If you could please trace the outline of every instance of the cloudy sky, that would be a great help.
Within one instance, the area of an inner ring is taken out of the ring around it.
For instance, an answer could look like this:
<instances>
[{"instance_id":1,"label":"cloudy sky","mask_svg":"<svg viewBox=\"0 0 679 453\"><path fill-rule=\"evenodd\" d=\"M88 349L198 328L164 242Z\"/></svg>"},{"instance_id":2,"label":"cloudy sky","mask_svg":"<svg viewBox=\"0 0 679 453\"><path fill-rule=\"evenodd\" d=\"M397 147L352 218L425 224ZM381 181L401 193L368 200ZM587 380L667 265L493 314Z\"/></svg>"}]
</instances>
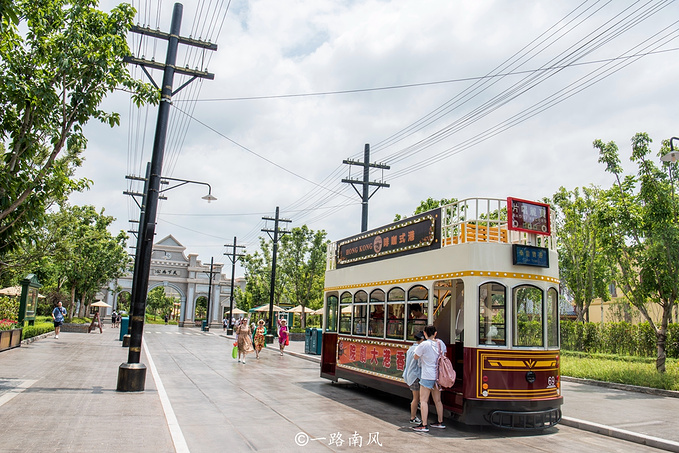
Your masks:
<instances>
[{"instance_id":1,"label":"cloudy sky","mask_svg":"<svg viewBox=\"0 0 679 453\"><path fill-rule=\"evenodd\" d=\"M197 51L181 45L177 65L202 68L215 75L214 80L196 80L174 96L163 170L164 176L207 182L218 201L209 204L202 200L206 186L188 185L168 191L158 210L157 240L171 234L204 262L230 262L223 255L235 237L253 253L266 224L261 217L273 217L278 205L291 228L305 224L335 240L360 232L361 212L359 195L341 178L361 178L358 168L342 164L343 159L362 160L365 143L371 146L371 162L390 164L391 170L373 170L371 179L391 184L375 193L369 203L369 229L391 222L396 214L410 214L425 198L512 197L538 199L553 195L558 188L612 184L591 144L596 139L617 142L625 163L630 153L629 140L636 132L648 132L658 150L661 140L678 135L679 7L675 1L591 1L323 0L226 0L219 3L185 0L181 35L218 43L218 51ZM158 107L133 109L126 93L115 93L106 100L105 108L121 113L121 126L114 129L94 123L87 126L89 141L85 164L77 174L95 181L90 191L72 196L72 204L92 204L117 218L112 230L137 229L128 219L138 219L138 206L122 191L141 191L141 185L125 179L125 175L142 175L150 157ZM135 2L139 25L169 31L173 3L160 0L148 4ZM133 55L164 62L166 47L163 41L129 35ZM103 1L100 8L108 11L116 2ZM138 67L130 67L136 77L145 77ZM159 71L152 71L158 85L163 77ZM175 89L188 79L178 75Z\"/></svg>"}]
</instances>

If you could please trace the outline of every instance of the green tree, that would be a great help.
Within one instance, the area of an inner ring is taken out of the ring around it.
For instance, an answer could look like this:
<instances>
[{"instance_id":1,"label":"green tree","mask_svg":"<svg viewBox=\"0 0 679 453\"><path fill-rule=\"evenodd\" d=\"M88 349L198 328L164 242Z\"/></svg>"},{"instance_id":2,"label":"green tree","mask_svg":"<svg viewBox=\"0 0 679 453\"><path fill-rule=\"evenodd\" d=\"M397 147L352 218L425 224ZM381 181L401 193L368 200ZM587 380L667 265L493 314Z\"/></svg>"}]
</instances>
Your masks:
<instances>
[{"instance_id":1,"label":"green tree","mask_svg":"<svg viewBox=\"0 0 679 453\"><path fill-rule=\"evenodd\" d=\"M414 210L413 216L436 208L457 202L457 198L445 199L436 200L430 197L426 200L421 201L419 206ZM395 222L408 217L407 215L403 216L396 214L394 220Z\"/></svg>"},{"instance_id":2,"label":"green tree","mask_svg":"<svg viewBox=\"0 0 679 453\"><path fill-rule=\"evenodd\" d=\"M71 294L68 313L72 316L85 314L85 307L94 297L97 292L109 282L123 275L130 263L125 248L127 237L122 231L116 236L112 236L108 228L115 218L104 215L104 211L99 212L92 206L75 207L65 206L55 216L54 224L58 226L58 235L61 239L59 248L54 257L56 262L55 277L62 285L69 289ZM76 314L74 309L76 296L79 296L79 308Z\"/></svg>"},{"instance_id":3,"label":"green tree","mask_svg":"<svg viewBox=\"0 0 679 453\"><path fill-rule=\"evenodd\" d=\"M40 227L50 206L54 203L65 200L70 192L88 187L90 181L73 179L74 169L81 165L81 154L88 143L82 128L91 119L96 119L112 126L119 125L119 115L101 110L100 105L106 95L118 87L131 91L136 104L158 101L158 91L130 76L122 57L130 54L125 38L134 18L134 10L129 4L120 4L107 13L97 10L96 0L17 0L0 2L1 25L0 40L0 141L2 156L0 167L0 258L5 253L20 246L22 236ZM18 17L18 26L8 25L6 17L12 22Z\"/></svg>"},{"instance_id":4,"label":"green tree","mask_svg":"<svg viewBox=\"0 0 679 453\"><path fill-rule=\"evenodd\" d=\"M286 284L284 290L289 299L294 301L296 305L307 307L311 304L318 308L322 305L327 244L325 231L321 230L315 232L305 225L301 227L293 228L290 233L283 236L279 253L280 273L286 276L285 280ZM306 314L303 310L301 317L301 327L306 328Z\"/></svg>"},{"instance_id":5,"label":"green tree","mask_svg":"<svg viewBox=\"0 0 679 453\"><path fill-rule=\"evenodd\" d=\"M149 291L147 298L147 311L151 311L154 316L160 315L162 316L167 315L169 316L172 310L175 299L166 295L164 287L158 286Z\"/></svg>"},{"instance_id":6,"label":"green tree","mask_svg":"<svg viewBox=\"0 0 679 453\"><path fill-rule=\"evenodd\" d=\"M272 248L272 243L260 237L260 251L256 251L251 254L246 254L242 259L242 264L245 272L246 284L244 291L236 290L235 298L237 307L246 311L259 305L269 302Z\"/></svg>"},{"instance_id":7,"label":"green tree","mask_svg":"<svg viewBox=\"0 0 679 453\"><path fill-rule=\"evenodd\" d=\"M604 301L609 299L608 285L612 280L611 267L601 248L601 242L598 237L599 230L596 223L597 210L602 198L600 189L595 187L578 189L569 192L562 186L549 202L555 208L556 218L554 226L558 240L559 266L561 281L573 298L579 322L589 321L589 306L594 298L599 297Z\"/></svg>"},{"instance_id":8,"label":"green tree","mask_svg":"<svg viewBox=\"0 0 679 453\"><path fill-rule=\"evenodd\" d=\"M638 308L655 332L657 349L656 369L660 372L665 372L667 326L679 292L679 225L677 221L678 205L676 197L672 190L675 184L670 177L670 163L663 163L659 168L650 157L651 153L651 138L645 133L638 133L631 139L632 151L630 160L638 166L636 175L624 175L618 154L618 146L613 142L605 143L600 140L594 141L594 146L599 152L599 162L604 163L607 171L615 176L615 184L604 193L607 202L600 211L598 225L603 233L603 246L608 259L617 265L618 272L616 276L618 286L630 302ZM657 304L663 309L659 326L650 316L647 307L649 303ZM669 151L669 141L663 141L659 155L663 155Z\"/></svg>"}]
</instances>

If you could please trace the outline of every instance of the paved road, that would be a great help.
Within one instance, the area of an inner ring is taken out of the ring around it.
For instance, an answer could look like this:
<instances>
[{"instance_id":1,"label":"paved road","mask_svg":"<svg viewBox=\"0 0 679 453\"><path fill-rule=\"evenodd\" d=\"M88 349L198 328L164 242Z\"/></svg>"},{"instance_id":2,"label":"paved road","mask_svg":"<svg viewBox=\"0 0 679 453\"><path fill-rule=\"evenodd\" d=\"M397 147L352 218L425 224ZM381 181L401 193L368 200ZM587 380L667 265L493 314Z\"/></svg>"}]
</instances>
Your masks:
<instances>
[{"instance_id":1,"label":"paved road","mask_svg":"<svg viewBox=\"0 0 679 453\"><path fill-rule=\"evenodd\" d=\"M141 358L148 368L145 391L140 393L119 393L115 391L118 367L128 357L117 338L117 329L106 329L103 334L63 333L58 341L51 337L0 354L0 452L120 452L124 451L145 452L282 452L359 451L391 452L436 451L494 451L513 452L538 451L657 452L657 449L561 425L538 434L528 434L467 427L450 422L447 429L421 434L412 431L408 423L407 401L346 384L333 384L319 378L318 363L287 354L282 357L272 348L267 348L258 361L251 354L244 366L230 357L232 341L221 335L221 331L207 333L170 326L147 325L145 331L146 351ZM300 345L291 344L291 350L299 350ZM159 384L154 379L154 370L160 378Z\"/></svg>"}]
</instances>

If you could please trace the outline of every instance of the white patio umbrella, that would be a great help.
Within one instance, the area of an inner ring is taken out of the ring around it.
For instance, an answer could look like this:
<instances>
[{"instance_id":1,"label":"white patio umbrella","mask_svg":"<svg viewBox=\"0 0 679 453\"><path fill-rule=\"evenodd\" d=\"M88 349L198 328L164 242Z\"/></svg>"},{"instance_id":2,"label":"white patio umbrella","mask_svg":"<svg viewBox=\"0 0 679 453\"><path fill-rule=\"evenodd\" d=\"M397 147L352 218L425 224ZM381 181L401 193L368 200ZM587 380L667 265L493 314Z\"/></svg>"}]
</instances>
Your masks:
<instances>
[{"instance_id":1,"label":"white patio umbrella","mask_svg":"<svg viewBox=\"0 0 679 453\"><path fill-rule=\"evenodd\" d=\"M261 306L254 310L256 312L268 312L269 310L269 305L267 304ZM276 305L273 305L273 311L276 312L282 312L286 311L286 310Z\"/></svg>"},{"instance_id":2,"label":"white patio umbrella","mask_svg":"<svg viewBox=\"0 0 679 453\"><path fill-rule=\"evenodd\" d=\"M322 315L324 314L324 310L322 307L312 312L312 314L317 315Z\"/></svg>"},{"instance_id":3,"label":"white patio umbrella","mask_svg":"<svg viewBox=\"0 0 679 453\"><path fill-rule=\"evenodd\" d=\"M234 307L232 315L233 314L245 314L246 312L238 308L236 308ZM228 309L227 312L229 311Z\"/></svg>"},{"instance_id":4,"label":"white patio umbrella","mask_svg":"<svg viewBox=\"0 0 679 453\"><path fill-rule=\"evenodd\" d=\"M307 307L302 307L302 305L299 305L295 307L288 310L286 311L289 313L302 313L303 310L306 313L313 314L314 310L311 309Z\"/></svg>"},{"instance_id":5,"label":"white patio umbrella","mask_svg":"<svg viewBox=\"0 0 679 453\"><path fill-rule=\"evenodd\" d=\"M11 286L13 287L8 287L1 289L0 290L0 296L11 296L16 297L21 296L22 288L21 286ZM46 297L45 296L40 294L37 296L42 299Z\"/></svg>"},{"instance_id":6,"label":"white patio umbrella","mask_svg":"<svg viewBox=\"0 0 679 453\"><path fill-rule=\"evenodd\" d=\"M89 305L92 307L110 307L112 306L102 301L98 301Z\"/></svg>"}]
</instances>

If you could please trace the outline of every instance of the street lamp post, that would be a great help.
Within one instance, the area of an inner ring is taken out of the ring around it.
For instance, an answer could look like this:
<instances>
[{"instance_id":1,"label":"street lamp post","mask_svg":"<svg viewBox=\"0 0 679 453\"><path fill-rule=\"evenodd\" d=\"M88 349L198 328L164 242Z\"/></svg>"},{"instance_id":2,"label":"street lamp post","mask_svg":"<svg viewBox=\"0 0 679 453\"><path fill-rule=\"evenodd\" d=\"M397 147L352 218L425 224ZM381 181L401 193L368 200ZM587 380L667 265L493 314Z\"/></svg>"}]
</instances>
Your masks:
<instances>
[{"instance_id":1,"label":"street lamp post","mask_svg":"<svg viewBox=\"0 0 679 453\"><path fill-rule=\"evenodd\" d=\"M138 235L138 243L133 274L133 282L130 312L128 361L119 366L117 390L125 392L143 391L145 387L146 366L140 363L141 349L146 301L146 293L148 286L150 267L158 197L161 193L190 183L208 186L208 194L202 197L209 202L217 200L211 193L211 186L204 182L166 177L154 177L152 163L146 175L150 178L146 183L146 190ZM162 190L158 187L162 184L169 184L167 180L175 181L180 183ZM155 188L150 182L155 179Z\"/></svg>"},{"instance_id":2,"label":"street lamp post","mask_svg":"<svg viewBox=\"0 0 679 453\"><path fill-rule=\"evenodd\" d=\"M674 165L679 159L679 151L675 150L673 144L674 140L679 141L679 137L672 137L670 140L670 152L661 157L662 161L671 163L669 167L669 175L671 183L672 191L672 207L674 218L675 224L677 221L677 214L674 205L674 183L672 173L672 169ZM679 321L679 306L677 306L675 313L675 323Z\"/></svg>"}]
</instances>

